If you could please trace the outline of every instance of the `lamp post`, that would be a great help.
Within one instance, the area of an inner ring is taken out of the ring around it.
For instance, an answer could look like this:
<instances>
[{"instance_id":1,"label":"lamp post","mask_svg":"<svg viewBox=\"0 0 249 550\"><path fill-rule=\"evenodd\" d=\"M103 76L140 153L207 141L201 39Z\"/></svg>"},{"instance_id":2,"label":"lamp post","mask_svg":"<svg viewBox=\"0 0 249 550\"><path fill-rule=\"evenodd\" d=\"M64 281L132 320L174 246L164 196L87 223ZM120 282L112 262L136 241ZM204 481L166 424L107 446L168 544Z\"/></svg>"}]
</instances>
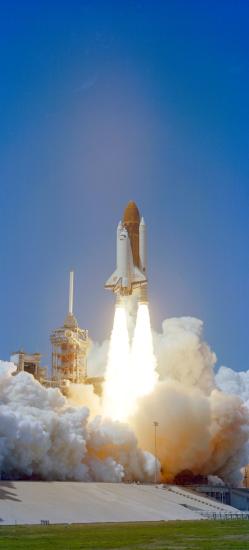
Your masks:
<instances>
[{"instance_id":1,"label":"lamp post","mask_svg":"<svg viewBox=\"0 0 249 550\"><path fill-rule=\"evenodd\" d=\"M244 487L247 488L248 484L248 474L247 465L244 470Z\"/></svg>"},{"instance_id":2,"label":"lamp post","mask_svg":"<svg viewBox=\"0 0 249 550\"><path fill-rule=\"evenodd\" d=\"M159 425L160 424L156 421L153 422L154 428L154 440L155 458L155 485L157 482L157 428Z\"/></svg>"}]
</instances>

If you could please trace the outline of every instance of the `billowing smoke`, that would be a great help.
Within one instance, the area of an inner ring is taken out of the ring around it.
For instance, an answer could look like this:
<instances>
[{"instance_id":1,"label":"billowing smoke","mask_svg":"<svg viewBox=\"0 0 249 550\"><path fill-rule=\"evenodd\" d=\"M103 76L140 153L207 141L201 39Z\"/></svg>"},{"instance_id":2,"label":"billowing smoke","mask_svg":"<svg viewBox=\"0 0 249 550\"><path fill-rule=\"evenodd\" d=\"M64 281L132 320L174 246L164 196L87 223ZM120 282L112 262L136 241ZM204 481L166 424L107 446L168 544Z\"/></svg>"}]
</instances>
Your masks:
<instances>
[{"instance_id":1,"label":"billowing smoke","mask_svg":"<svg viewBox=\"0 0 249 550\"><path fill-rule=\"evenodd\" d=\"M162 332L153 334L154 345L159 379L150 393L138 400L136 410L129 418L129 424L136 434L141 448L154 452L154 435L153 420L159 423L157 430L157 452L161 463L163 480L172 481L185 473L190 476L217 476L228 483L237 484L241 481L240 468L248 462L249 415L244 403L249 397L247 373L236 373L222 366L215 378L214 371L216 356L202 337L203 324L200 320L188 317L165 320L162 325ZM100 367L103 373L104 364L98 356ZM135 379L131 376L131 389Z\"/></svg>"},{"instance_id":2,"label":"billowing smoke","mask_svg":"<svg viewBox=\"0 0 249 550\"><path fill-rule=\"evenodd\" d=\"M217 386L224 392L230 394L239 396L243 401L245 406L249 409L249 371L244 371L236 372L229 368L221 366L218 371L215 378ZM243 451L246 456L243 466L248 466L249 462L249 440L246 447ZM244 475L244 471L242 470L242 475Z\"/></svg>"},{"instance_id":3,"label":"billowing smoke","mask_svg":"<svg viewBox=\"0 0 249 550\"><path fill-rule=\"evenodd\" d=\"M170 379L180 382L185 387L193 387L200 388L207 396L214 387L214 366L216 362L216 355L202 339L202 334L203 324L199 319L188 317L181 318L173 318L163 321L161 334L154 333L154 344L157 357L159 374L161 380Z\"/></svg>"},{"instance_id":4,"label":"billowing smoke","mask_svg":"<svg viewBox=\"0 0 249 550\"><path fill-rule=\"evenodd\" d=\"M236 372L229 368L222 366L218 371L215 378L218 386L222 391L232 394L237 395L243 400L249 409L249 370L247 371Z\"/></svg>"},{"instance_id":5,"label":"billowing smoke","mask_svg":"<svg viewBox=\"0 0 249 550\"><path fill-rule=\"evenodd\" d=\"M91 377L94 376L104 376L106 368L108 355L109 345L109 340L105 340L101 343L91 341L87 364L88 375Z\"/></svg>"},{"instance_id":6,"label":"billowing smoke","mask_svg":"<svg viewBox=\"0 0 249 550\"><path fill-rule=\"evenodd\" d=\"M154 447L154 421L158 421L157 434L157 455L161 464L161 479L168 481L179 480L184 473L193 476L216 476L228 483L239 484L241 477L240 468L248 463L249 411L245 404L249 399L249 373L238 373L221 366L215 378L214 371L216 356L202 339L202 321L187 317L178 319L168 319L162 323L162 333L153 333L154 351L157 362L158 379L154 378L153 387L147 395L137 397L136 406L125 424L106 418L103 412L103 402L95 395L91 386L72 385L67 400L57 389L45 389L27 373L13 374L13 365L0 362L0 466L3 477L36 477L42 479L65 479L109 481L135 480L146 481L153 480L155 468ZM90 375L103 374L106 367L109 344L106 340L103 344L92 345L89 361ZM128 330L133 331L132 308L128 307ZM131 395L136 378L128 368ZM144 373L140 365L136 372Z\"/></svg>"},{"instance_id":7,"label":"billowing smoke","mask_svg":"<svg viewBox=\"0 0 249 550\"><path fill-rule=\"evenodd\" d=\"M183 472L189 471L195 476L215 475L230 483L238 483L241 478L240 468L247 463L247 443L249 435L249 414L240 396L225 393L218 389L215 382L214 371L216 356L202 339L202 322L197 319L188 318L170 319L163 322L162 333L153 335L160 379L152 393L140 400L138 410L130 422L137 435L140 446L153 452L154 445L152 425L153 420L158 421L158 454L162 467L162 479L172 481Z\"/></svg>"},{"instance_id":8,"label":"billowing smoke","mask_svg":"<svg viewBox=\"0 0 249 550\"><path fill-rule=\"evenodd\" d=\"M0 466L2 477L13 478L33 477L41 479L65 480L104 481L118 482L124 480L149 480L153 478L154 459L148 452L144 452L138 448L136 438L129 426L96 416L93 421L89 419L89 409L84 406L74 406L56 389L47 389L41 386L30 374L23 372L13 376L15 369L11 363L0 362ZM84 400L90 402L92 388L85 386ZM72 389L72 399L78 399L76 388ZM93 406L98 407L96 396Z\"/></svg>"}]
</instances>

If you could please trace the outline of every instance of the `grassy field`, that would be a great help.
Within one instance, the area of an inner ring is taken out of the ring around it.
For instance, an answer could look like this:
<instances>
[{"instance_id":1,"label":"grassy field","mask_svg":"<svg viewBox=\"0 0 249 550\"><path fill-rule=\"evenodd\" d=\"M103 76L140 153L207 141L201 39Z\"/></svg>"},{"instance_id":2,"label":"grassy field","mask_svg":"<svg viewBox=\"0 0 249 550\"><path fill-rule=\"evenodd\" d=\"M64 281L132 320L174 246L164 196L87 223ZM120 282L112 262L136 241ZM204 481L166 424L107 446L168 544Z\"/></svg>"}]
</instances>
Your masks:
<instances>
[{"instance_id":1,"label":"grassy field","mask_svg":"<svg viewBox=\"0 0 249 550\"><path fill-rule=\"evenodd\" d=\"M0 547L4 550L41 550L45 549L56 550L102 549L171 550L183 550L187 549L196 550L249 549L249 522L245 520L237 520L233 521L200 521L192 522L182 521L124 524L109 524L61 526L0 526Z\"/></svg>"}]
</instances>

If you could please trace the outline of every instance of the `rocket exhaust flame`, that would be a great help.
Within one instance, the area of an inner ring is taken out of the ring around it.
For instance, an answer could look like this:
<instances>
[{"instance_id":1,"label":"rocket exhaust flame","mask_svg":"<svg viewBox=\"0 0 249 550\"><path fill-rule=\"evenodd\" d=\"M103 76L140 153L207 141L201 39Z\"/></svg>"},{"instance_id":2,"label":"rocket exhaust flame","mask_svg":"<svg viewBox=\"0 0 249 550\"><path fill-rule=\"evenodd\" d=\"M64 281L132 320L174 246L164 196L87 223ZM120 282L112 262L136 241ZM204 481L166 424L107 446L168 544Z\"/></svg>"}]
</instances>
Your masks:
<instances>
[{"instance_id":1,"label":"rocket exhaust flame","mask_svg":"<svg viewBox=\"0 0 249 550\"><path fill-rule=\"evenodd\" d=\"M115 420L126 420L131 406L130 378L130 349L126 313L125 308L121 305L116 305L114 317L114 321L109 350L107 366L105 377L103 404L104 415L110 417Z\"/></svg>"},{"instance_id":2,"label":"rocket exhaust flame","mask_svg":"<svg viewBox=\"0 0 249 550\"><path fill-rule=\"evenodd\" d=\"M134 397L135 402L139 396L144 396L153 391L158 377L156 371L156 359L154 354L149 312L149 308L147 304L141 303L138 308L137 317L131 352L131 360L132 382Z\"/></svg>"},{"instance_id":3,"label":"rocket exhaust flame","mask_svg":"<svg viewBox=\"0 0 249 550\"><path fill-rule=\"evenodd\" d=\"M130 348L127 324L127 313L124 305L119 305L115 307L114 323L111 338L106 373L106 379L104 387L103 408L105 415L115 420L125 421L136 412L138 398L144 396L153 391L155 385L157 380L156 367L156 360L154 355L149 313L149 309L147 304L139 304L137 315L136 324L131 348Z\"/></svg>"}]
</instances>

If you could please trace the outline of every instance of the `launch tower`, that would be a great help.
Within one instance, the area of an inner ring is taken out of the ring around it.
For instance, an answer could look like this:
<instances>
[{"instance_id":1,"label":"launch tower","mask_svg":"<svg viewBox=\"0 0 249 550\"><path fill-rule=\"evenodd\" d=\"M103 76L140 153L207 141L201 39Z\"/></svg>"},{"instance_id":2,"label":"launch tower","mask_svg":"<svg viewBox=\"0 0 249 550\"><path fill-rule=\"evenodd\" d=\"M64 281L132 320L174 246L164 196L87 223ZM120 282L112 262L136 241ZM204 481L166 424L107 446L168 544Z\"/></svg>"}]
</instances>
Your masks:
<instances>
[{"instance_id":1,"label":"launch tower","mask_svg":"<svg viewBox=\"0 0 249 550\"><path fill-rule=\"evenodd\" d=\"M52 346L52 380L61 388L67 381L73 383L83 383L87 376L87 366L86 357L89 344L88 331L79 327L76 319L73 313L73 300L74 278L74 272L70 272L69 305L68 314L62 327L55 330L51 334L50 339Z\"/></svg>"}]
</instances>

